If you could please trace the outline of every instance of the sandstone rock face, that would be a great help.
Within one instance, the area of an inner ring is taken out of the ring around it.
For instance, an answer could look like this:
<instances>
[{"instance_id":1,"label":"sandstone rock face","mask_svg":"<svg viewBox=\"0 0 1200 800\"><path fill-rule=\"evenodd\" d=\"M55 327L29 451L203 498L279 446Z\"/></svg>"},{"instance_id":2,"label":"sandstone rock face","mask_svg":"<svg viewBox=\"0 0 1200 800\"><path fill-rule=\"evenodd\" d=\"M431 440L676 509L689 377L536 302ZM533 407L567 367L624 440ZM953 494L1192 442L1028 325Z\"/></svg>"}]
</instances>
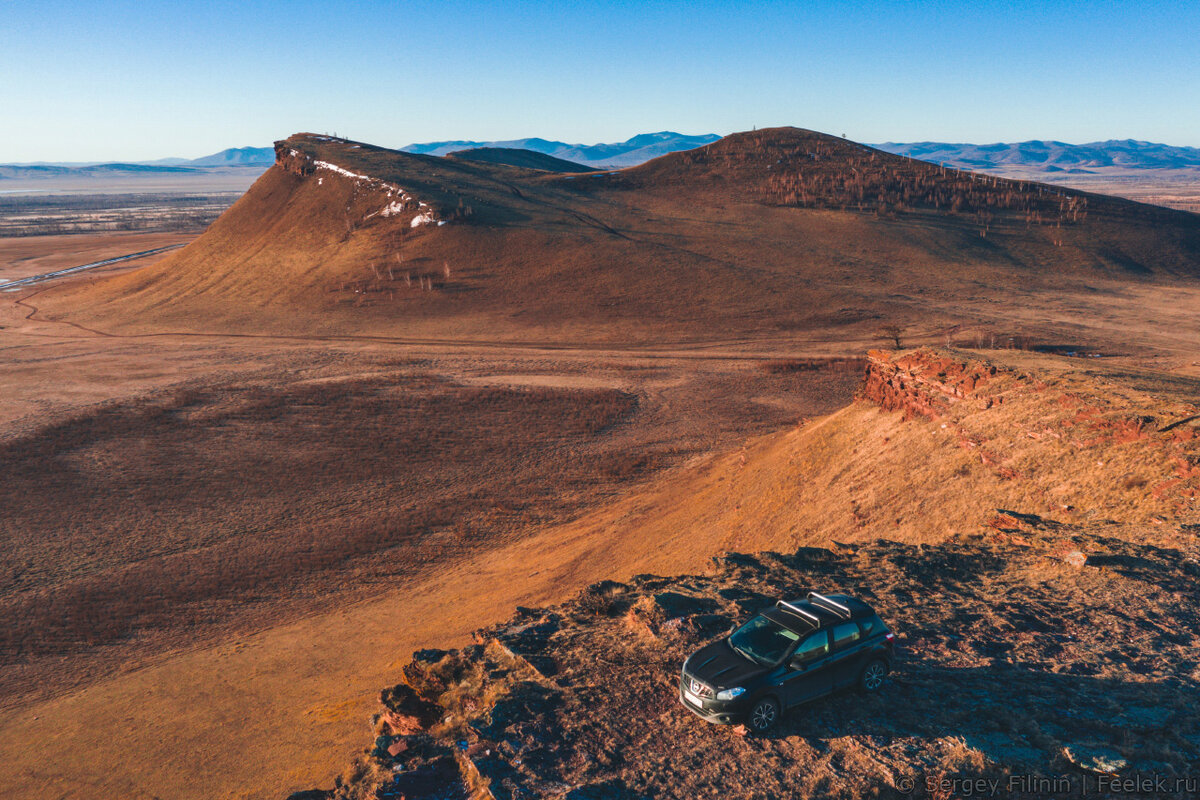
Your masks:
<instances>
[{"instance_id":1,"label":"sandstone rock face","mask_svg":"<svg viewBox=\"0 0 1200 800\"><path fill-rule=\"evenodd\" d=\"M311 175L315 170L315 165L310 157L292 148L284 141L275 142L276 165L286 171L301 177Z\"/></svg>"},{"instance_id":2,"label":"sandstone rock face","mask_svg":"<svg viewBox=\"0 0 1200 800\"><path fill-rule=\"evenodd\" d=\"M895 358L887 352L871 351L868 355L868 363L860 396L878 403L885 411L902 410L906 419L921 416L936 419L947 411L952 404L969 397L998 374L997 366L974 360L959 360L924 350L920 350Z\"/></svg>"},{"instance_id":3,"label":"sandstone rock face","mask_svg":"<svg viewBox=\"0 0 1200 800\"><path fill-rule=\"evenodd\" d=\"M382 691L380 700L384 708L378 720L385 734L396 736L412 735L428 729L440 716L441 710L437 705L422 698L407 684L403 683Z\"/></svg>"}]
</instances>

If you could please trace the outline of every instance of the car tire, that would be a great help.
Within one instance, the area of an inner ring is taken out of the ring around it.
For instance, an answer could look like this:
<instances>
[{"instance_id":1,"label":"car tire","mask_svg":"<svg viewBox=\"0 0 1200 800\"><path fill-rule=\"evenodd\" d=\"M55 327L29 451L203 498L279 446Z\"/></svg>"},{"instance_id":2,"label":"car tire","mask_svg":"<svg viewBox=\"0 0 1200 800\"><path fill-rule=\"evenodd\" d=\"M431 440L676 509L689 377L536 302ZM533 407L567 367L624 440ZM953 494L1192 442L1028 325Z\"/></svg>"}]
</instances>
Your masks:
<instances>
[{"instance_id":1,"label":"car tire","mask_svg":"<svg viewBox=\"0 0 1200 800\"><path fill-rule=\"evenodd\" d=\"M888 665L881 659L875 659L866 664L859 676L858 689L864 693L872 693L878 691L882 686L888 672Z\"/></svg>"},{"instance_id":2,"label":"car tire","mask_svg":"<svg viewBox=\"0 0 1200 800\"><path fill-rule=\"evenodd\" d=\"M747 716L747 725L753 732L761 734L770 731L777 723L782 713L779 704L773 697L763 697L755 701Z\"/></svg>"}]
</instances>

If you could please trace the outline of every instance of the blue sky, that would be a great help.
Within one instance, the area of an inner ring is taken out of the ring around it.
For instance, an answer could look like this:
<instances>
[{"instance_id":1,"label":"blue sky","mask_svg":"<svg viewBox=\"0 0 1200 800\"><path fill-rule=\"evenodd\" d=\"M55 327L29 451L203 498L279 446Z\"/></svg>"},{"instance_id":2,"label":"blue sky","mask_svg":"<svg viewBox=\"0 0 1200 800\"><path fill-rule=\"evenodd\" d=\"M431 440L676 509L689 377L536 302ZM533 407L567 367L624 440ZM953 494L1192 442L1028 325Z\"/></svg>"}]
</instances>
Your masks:
<instances>
[{"instance_id":1,"label":"blue sky","mask_svg":"<svg viewBox=\"0 0 1200 800\"><path fill-rule=\"evenodd\" d=\"M1200 2L994 2L576 2L207 2L0 0L0 161L148 159L169 156L197 157L229 146L264 145L300 130L331 132L387 146L447 138L498 139L535 136L578 142L614 141L655 130L723 134L756 126L798 125L870 142L932 140L987 142L1047 138L1076 142L1130 137L1200 147Z\"/></svg>"}]
</instances>

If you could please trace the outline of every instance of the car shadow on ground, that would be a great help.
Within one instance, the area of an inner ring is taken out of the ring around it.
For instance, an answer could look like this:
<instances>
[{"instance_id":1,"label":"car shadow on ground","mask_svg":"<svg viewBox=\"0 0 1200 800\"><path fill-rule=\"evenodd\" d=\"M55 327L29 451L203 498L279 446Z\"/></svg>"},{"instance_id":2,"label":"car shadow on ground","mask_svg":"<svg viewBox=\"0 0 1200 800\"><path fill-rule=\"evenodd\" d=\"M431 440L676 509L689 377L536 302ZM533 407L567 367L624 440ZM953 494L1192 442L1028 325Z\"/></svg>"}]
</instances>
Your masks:
<instances>
[{"instance_id":1,"label":"car shadow on ground","mask_svg":"<svg viewBox=\"0 0 1200 800\"><path fill-rule=\"evenodd\" d=\"M1000 766L1050 771L1072 768L1070 752L1076 769L1089 752L1105 752L1124 759L1132 769L1179 773L1200 762L1200 688L1193 682L1176 679L1153 682L1135 682L1040 670L1030 666L1003 662L983 667L955 668L930 660L910 658L900 662L880 691L866 696L855 690L843 690L821 700L792 709L766 737L773 738L800 736L818 750L837 737L864 736L880 747L904 740L956 737Z\"/></svg>"}]
</instances>

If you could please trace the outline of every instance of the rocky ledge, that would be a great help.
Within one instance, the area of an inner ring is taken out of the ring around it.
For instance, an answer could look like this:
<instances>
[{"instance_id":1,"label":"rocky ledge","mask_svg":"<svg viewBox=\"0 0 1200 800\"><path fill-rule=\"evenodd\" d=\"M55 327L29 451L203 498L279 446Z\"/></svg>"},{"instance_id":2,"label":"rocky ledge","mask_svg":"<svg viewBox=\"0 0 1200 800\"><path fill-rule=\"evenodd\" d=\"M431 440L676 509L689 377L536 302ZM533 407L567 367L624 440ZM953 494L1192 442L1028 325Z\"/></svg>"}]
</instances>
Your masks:
<instances>
[{"instance_id":1,"label":"rocky ledge","mask_svg":"<svg viewBox=\"0 0 1200 800\"><path fill-rule=\"evenodd\" d=\"M330 790L297 796L326 798L617 798L933 796L924 789L940 778L997 781L1065 779L1075 794L1095 790L1102 776L1138 772L1184 777L1200 759L1200 649L1195 599L1200 579L1195 527L1180 526L1178 550L1132 544L1140 532L1125 526L1076 526L1002 509L992 519L993 532L931 547L890 542L716 558L708 574L667 578L641 575L627 583L601 582L559 607L519 610L510 622L477 632L475 643L459 650L419 650L403 671L403 681L383 692L369 747ZM885 689L875 696L841 693L796 710L768 737L710 725L693 717L677 700L676 676L686 655L781 596L797 596L809 590L850 592L872 603L898 634L900 659Z\"/></svg>"}]
</instances>

